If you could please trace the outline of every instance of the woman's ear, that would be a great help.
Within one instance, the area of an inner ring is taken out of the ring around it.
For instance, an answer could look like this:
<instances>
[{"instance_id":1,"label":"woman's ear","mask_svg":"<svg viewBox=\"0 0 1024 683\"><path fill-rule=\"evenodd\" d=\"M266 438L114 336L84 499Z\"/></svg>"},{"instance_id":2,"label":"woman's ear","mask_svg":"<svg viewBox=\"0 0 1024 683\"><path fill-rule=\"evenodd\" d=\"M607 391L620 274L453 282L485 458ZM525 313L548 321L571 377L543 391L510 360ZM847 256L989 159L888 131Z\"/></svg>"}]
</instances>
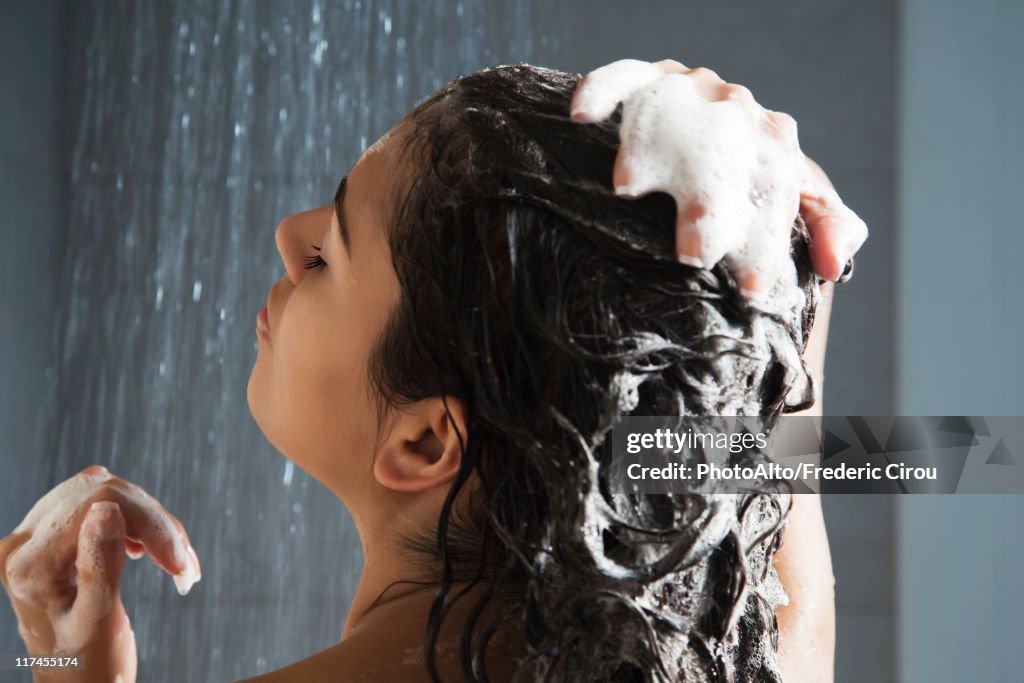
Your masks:
<instances>
[{"instance_id":1,"label":"woman's ear","mask_svg":"<svg viewBox=\"0 0 1024 683\"><path fill-rule=\"evenodd\" d=\"M464 444L468 437L464 405L460 399L438 396L423 400L399 410L394 418L393 427L375 455L373 467L374 476L381 485L396 491L421 492L452 481L458 473L462 456L459 433Z\"/></svg>"}]
</instances>

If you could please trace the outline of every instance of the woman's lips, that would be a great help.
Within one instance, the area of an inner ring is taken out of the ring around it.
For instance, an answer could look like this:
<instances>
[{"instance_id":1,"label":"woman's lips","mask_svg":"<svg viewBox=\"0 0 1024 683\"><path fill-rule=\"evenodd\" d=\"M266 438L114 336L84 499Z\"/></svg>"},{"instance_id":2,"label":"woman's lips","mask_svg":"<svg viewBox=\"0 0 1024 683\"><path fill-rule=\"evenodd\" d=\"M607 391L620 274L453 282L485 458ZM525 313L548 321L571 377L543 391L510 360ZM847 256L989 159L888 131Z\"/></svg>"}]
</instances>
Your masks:
<instances>
[{"instance_id":1,"label":"woman's lips","mask_svg":"<svg viewBox=\"0 0 1024 683\"><path fill-rule=\"evenodd\" d=\"M259 310L256 320L256 330L258 334L261 334L269 338L270 336L270 329L268 311L267 307L265 306Z\"/></svg>"}]
</instances>

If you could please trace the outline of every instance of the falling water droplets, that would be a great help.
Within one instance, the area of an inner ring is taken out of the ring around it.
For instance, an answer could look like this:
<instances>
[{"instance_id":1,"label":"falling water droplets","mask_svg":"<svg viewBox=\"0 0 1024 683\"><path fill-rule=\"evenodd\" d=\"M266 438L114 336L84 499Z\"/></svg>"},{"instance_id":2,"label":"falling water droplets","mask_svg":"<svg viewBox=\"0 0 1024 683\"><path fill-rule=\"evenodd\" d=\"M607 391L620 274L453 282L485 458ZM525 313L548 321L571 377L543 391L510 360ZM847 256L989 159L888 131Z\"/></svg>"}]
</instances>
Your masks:
<instances>
[{"instance_id":1,"label":"falling water droplets","mask_svg":"<svg viewBox=\"0 0 1024 683\"><path fill-rule=\"evenodd\" d=\"M320 40L317 44L313 56L314 64L318 67L322 65L323 60L323 56L328 46L328 40Z\"/></svg>"},{"instance_id":2,"label":"falling water droplets","mask_svg":"<svg viewBox=\"0 0 1024 683\"><path fill-rule=\"evenodd\" d=\"M408 0L387 3L313 0L301 8L284 0L251 3L214 2L191 14L155 3L133 3L133 24L126 26L115 3L88 3L88 16L67 44L73 74L80 76L79 117L68 126L74 159L69 221L77 231L63 247L70 285L59 292L61 385L52 373L46 382L62 387L46 425L55 436L55 468L74 472L94 457L112 457L124 476L148 483L186 527L208 573L197 587L209 597L229 589L249 598L277 588L258 577L281 576L289 585L269 608L279 611L284 635L255 665L263 670L287 659L325 618L336 623L343 613L311 620L306 606L317 596L350 594L355 579L323 564L295 575L292 555L280 553L273 541L281 529L295 536L295 551L341 543L345 552L359 552L351 527L328 523L316 481L276 454L247 411L246 386L255 358L270 351L252 330L252 302L281 276L272 227L281 216L323 202L324 189L420 96L478 65L468 55L507 54L518 62L542 58L530 48L542 39L530 19L537 0L520 0L495 13L488 3L445 7ZM247 675L242 638L222 638L201 663L184 661L178 680L203 680L211 658L226 681ZM195 626L195 638L213 640L253 615L251 600L218 601ZM168 621L156 611L132 619L140 641L154 642ZM155 596L166 577L139 571L131 590ZM459 36L458 44L439 44L433 27ZM481 20L501 19L501 31L488 35Z\"/></svg>"}]
</instances>

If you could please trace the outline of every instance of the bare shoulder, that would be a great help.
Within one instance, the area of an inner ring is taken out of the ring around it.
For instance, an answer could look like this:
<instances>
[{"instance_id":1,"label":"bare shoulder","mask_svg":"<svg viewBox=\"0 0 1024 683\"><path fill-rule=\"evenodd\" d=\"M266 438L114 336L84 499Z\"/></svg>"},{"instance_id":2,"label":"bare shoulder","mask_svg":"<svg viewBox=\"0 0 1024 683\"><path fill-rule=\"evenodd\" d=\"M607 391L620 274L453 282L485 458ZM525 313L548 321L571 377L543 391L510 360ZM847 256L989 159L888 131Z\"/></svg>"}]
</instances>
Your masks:
<instances>
[{"instance_id":1,"label":"bare shoulder","mask_svg":"<svg viewBox=\"0 0 1024 683\"><path fill-rule=\"evenodd\" d=\"M417 642L399 642L383 633L367 633L351 637L310 657L273 672L240 681L236 683L336 683L340 680L354 683L388 681L401 681L411 683L432 683L427 671L422 638ZM456 641L442 641L437 644L437 665L443 681L463 680ZM517 661L505 659L502 651L495 657L490 647L488 671L493 680L510 680Z\"/></svg>"},{"instance_id":2,"label":"bare shoulder","mask_svg":"<svg viewBox=\"0 0 1024 683\"><path fill-rule=\"evenodd\" d=\"M335 683L340 680L354 683L398 680L411 683L430 683L431 679L427 672L424 650L427 602L411 610L409 605L391 610L381 609L376 621L358 629L339 643L298 662L273 672L244 680L237 683ZM506 628L499 629L487 651L487 671L492 680L512 680L515 667L526 653L525 636L511 621ZM459 647L467 604L452 609L452 620L446 620L434 651L439 672L444 681L463 680Z\"/></svg>"},{"instance_id":3,"label":"bare shoulder","mask_svg":"<svg viewBox=\"0 0 1024 683\"><path fill-rule=\"evenodd\" d=\"M244 683L335 683L340 680L353 682L390 680L429 681L420 651L414 645L410 648L403 648L399 644L384 638L376 638L369 633L355 635L335 645L279 670L238 682Z\"/></svg>"}]
</instances>

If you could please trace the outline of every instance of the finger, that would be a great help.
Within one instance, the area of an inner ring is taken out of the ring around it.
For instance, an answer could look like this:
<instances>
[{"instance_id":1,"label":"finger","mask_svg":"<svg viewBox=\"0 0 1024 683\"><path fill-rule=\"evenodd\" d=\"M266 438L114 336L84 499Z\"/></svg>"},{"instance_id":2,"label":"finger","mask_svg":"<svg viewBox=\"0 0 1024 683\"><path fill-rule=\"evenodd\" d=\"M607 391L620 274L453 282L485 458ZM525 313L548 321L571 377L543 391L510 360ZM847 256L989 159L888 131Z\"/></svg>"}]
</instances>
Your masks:
<instances>
[{"instance_id":1,"label":"finger","mask_svg":"<svg viewBox=\"0 0 1024 683\"><path fill-rule=\"evenodd\" d=\"M29 540L31 533L27 531L13 532L0 541L0 568L6 569L0 572L0 582L5 588L9 588L6 568L8 565L8 560L25 542Z\"/></svg>"},{"instance_id":2,"label":"finger","mask_svg":"<svg viewBox=\"0 0 1024 683\"><path fill-rule=\"evenodd\" d=\"M842 272L843 266L836 249L836 243L841 232L841 227L833 216L820 216L806 222L811 236L810 248L812 264L816 273L820 277L833 282L838 279Z\"/></svg>"},{"instance_id":3,"label":"finger","mask_svg":"<svg viewBox=\"0 0 1024 683\"><path fill-rule=\"evenodd\" d=\"M732 83L723 83L715 88L715 101L730 101L745 106L753 106L757 104L750 90L744 86Z\"/></svg>"},{"instance_id":4,"label":"finger","mask_svg":"<svg viewBox=\"0 0 1024 683\"><path fill-rule=\"evenodd\" d=\"M705 259L705 235L699 223L707 214L706 206L696 200L690 200L677 210L676 237L676 251L678 261L687 265L698 268L709 268L715 264Z\"/></svg>"},{"instance_id":5,"label":"finger","mask_svg":"<svg viewBox=\"0 0 1024 683\"><path fill-rule=\"evenodd\" d=\"M725 85L725 81L713 70L706 67L697 67L686 72L686 76L690 79L698 93L707 101L716 101L721 86Z\"/></svg>"},{"instance_id":6,"label":"finger","mask_svg":"<svg viewBox=\"0 0 1024 683\"><path fill-rule=\"evenodd\" d=\"M840 278L847 262L859 249L867 237L868 232L866 224L850 210L834 213L824 213L815 209L808 212L805 218L811 240L810 246L812 263L815 271L822 278L834 282Z\"/></svg>"},{"instance_id":7,"label":"finger","mask_svg":"<svg viewBox=\"0 0 1024 683\"><path fill-rule=\"evenodd\" d=\"M611 116L619 102L623 101L638 89L663 76L665 72L659 67L651 63L632 59L623 59L601 67L587 74L577 85L570 104L570 116L572 120L581 123L592 123L601 121Z\"/></svg>"},{"instance_id":8,"label":"finger","mask_svg":"<svg viewBox=\"0 0 1024 683\"><path fill-rule=\"evenodd\" d=\"M180 521L164 509L162 505L141 488L127 481L116 479L104 494L119 504L126 521L127 535L142 544L146 552L157 566L171 574L179 593L184 596L201 577L201 567L183 526Z\"/></svg>"},{"instance_id":9,"label":"finger","mask_svg":"<svg viewBox=\"0 0 1024 683\"><path fill-rule=\"evenodd\" d=\"M711 269L727 254L739 248L748 237L747 229L739 227L746 218L733 201L720 201L708 202L705 195L698 195L691 198L677 199L676 236L676 253L678 261L690 266Z\"/></svg>"},{"instance_id":10,"label":"finger","mask_svg":"<svg viewBox=\"0 0 1024 683\"><path fill-rule=\"evenodd\" d=\"M145 554L145 548L143 544L134 539L126 537L125 542L127 556L134 560L142 558Z\"/></svg>"},{"instance_id":11,"label":"finger","mask_svg":"<svg viewBox=\"0 0 1024 683\"><path fill-rule=\"evenodd\" d=\"M867 239L869 231L864 221L844 204L827 176L817 163L803 155L803 174L800 198L800 212L804 219L811 237L811 254L815 272L822 278L834 282L840 278L846 264L856 253Z\"/></svg>"},{"instance_id":12,"label":"finger","mask_svg":"<svg viewBox=\"0 0 1024 683\"><path fill-rule=\"evenodd\" d=\"M754 299L763 298L771 288L771 285L777 278L760 270L751 270L737 273L737 283L741 293L748 298Z\"/></svg>"},{"instance_id":13,"label":"finger","mask_svg":"<svg viewBox=\"0 0 1024 683\"><path fill-rule=\"evenodd\" d=\"M867 238L869 233L866 223L851 210L847 209L842 221L845 242L837 249L835 254L840 267L840 274L837 279L841 277L848 261L860 250Z\"/></svg>"},{"instance_id":14,"label":"finger","mask_svg":"<svg viewBox=\"0 0 1024 683\"><path fill-rule=\"evenodd\" d=\"M687 73L692 70L683 64L673 59L665 59L654 63L654 66L664 74L677 73Z\"/></svg>"},{"instance_id":15,"label":"finger","mask_svg":"<svg viewBox=\"0 0 1024 683\"><path fill-rule=\"evenodd\" d=\"M789 256L789 245L776 234L769 238L765 236L751 244L751 248L745 258L736 259L735 274L737 285L742 295L751 300L764 301L772 291L775 285L785 271L792 271L792 262Z\"/></svg>"},{"instance_id":16,"label":"finger","mask_svg":"<svg viewBox=\"0 0 1024 683\"><path fill-rule=\"evenodd\" d=\"M635 93L628 106L624 108L619 132L620 142L613 169L613 185L616 195L625 198L636 198L656 190L671 191L672 166L652 151L658 144L659 112L657 101L661 95L650 89Z\"/></svg>"},{"instance_id":17,"label":"finger","mask_svg":"<svg viewBox=\"0 0 1024 683\"><path fill-rule=\"evenodd\" d=\"M613 169L613 186L618 196L629 196L632 174L629 167L629 158L628 151L624 147L620 145L620 149L616 157Z\"/></svg>"},{"instance_id":18,"label":"finger","mask_svg":"<svg viewBox=\"0 0 1024 683\"><path fill-rule=\"evenodd\" d=\"M805 164L804 170L807 176L807 181L808 186L820 186L829 190L835 191L834 186L831 181L820 166L812 159L809 156L803 155L804 164Z\"/></svg>"},{"instance_id":19,"label":"finger","mask_svg":"<svg viewBox=\"0 0 1024 683\"><path fill-rule=\"evenodd\" d=\"M798 148L798 125L795 119L791 116L783 112L779 112L768 110L764 110L764 115L761 120L762 122L762 130L774 138L792 147Z\"/></svg>"},{"instance_id":20,"label":"finger","mask_svg":"<svg viewBox=\"0 0 1024 683\"><path fill-rule=\"evenodd\" d=\"M79 530L75 568L77 572L77 594L70 610L53 621L57 651L75 653L80 652L95 634L101 621L111 610L119 590L119 584L125 561L124 556L125 520L116 502L100 501L91 505Z\"/></svg>"},{"instance_id":21,"label":"finger","mask_svg":"<svg viewBox=\"0 0 1024 683\"><path fill-rule=\"evenodd\" d=\"M61 517L60 531L76 537L78 526L67 524L70 520L63 516L70 506L78 504L94 493L98 487L113 477L104 466L94 465L88 467L54 487L38 500L15 530L15 532L34 532L43 527L42 521L46 518L52 518L57 512Z\"/></svg>"},{"instance_id":22,"label":"finger","mask_svg":"<svg viewBox=\"0 0 1024 683\"><path fill-rule=\"evenodd\" d=\"M645 159L643 152L633 151L638 147L642 150L645 146L636 142L633 133L636 126L631 125L629 130L623 134L625 139L621 146L614 162L612 182L614 191L617 196L628 199L635 199L659 189L664 191L665 179L665 171L652 164L649 157Z\"/></svg>"},{"instance_id":23,"label":"finger","mask_svg":"<svg viewBox=\"0 0 1024 683\"><path fill-rule=\"evenodd\" d=\"M782 261L778 258L761 258L755 266L747 265L737 268L735 277L740 293L749 299L764 301L772 291L776 284L786 271L790 269L785 266L792 261ZM783 256L788 259L788 254Z\"/></svg>"}]
</instances>

